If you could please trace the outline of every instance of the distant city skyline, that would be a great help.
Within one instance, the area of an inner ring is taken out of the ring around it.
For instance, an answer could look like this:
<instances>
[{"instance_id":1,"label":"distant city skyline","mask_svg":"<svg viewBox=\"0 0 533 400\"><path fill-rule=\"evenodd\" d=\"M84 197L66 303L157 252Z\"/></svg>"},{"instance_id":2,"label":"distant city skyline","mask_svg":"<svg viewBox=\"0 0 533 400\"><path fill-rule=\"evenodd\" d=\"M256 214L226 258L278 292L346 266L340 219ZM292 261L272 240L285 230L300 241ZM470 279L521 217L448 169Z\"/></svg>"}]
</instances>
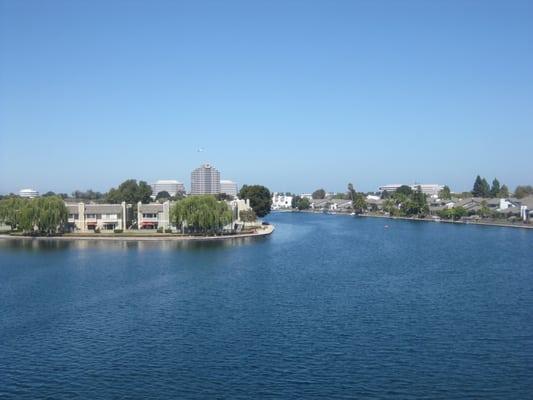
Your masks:
<instances>
[{"instance_id":1,"label":"distant city skyline","mask_svg":"<svg viewBox=\"0 0 533 400\"><path fill-rule=\"evenodd\" d=\"M152 183L160 179L177 179L190 190L190 171L207 161L239 185L261 184L276 192L344 191L349 181L360 191L375 191L380 185L415 182L445 184L457 191L470 190L478 173L490 182L495 176L512 190L519 184L533 184L531 146L533 126L533 3L527 1L435 2L418 1L402 2L281 2L132 2L0 1L0 193L16 192L23 188L60 192L91 189L104 192L130 177Z\"/></svg>"}]
</instances>

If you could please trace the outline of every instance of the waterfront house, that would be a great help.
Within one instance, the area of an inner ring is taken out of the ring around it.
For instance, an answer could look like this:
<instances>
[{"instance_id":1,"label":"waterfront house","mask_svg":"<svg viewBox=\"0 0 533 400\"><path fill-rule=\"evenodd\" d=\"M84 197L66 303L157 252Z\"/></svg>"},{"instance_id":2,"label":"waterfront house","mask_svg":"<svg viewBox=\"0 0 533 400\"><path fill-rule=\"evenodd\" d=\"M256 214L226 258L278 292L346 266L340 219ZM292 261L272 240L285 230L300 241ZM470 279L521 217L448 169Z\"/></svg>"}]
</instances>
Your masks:
<instances>
[{"instance_id":1,"label":"waterfront house","mask_svg":"<svg viewBox=\"0 0 533 400\"><path fill-rule=\"evenodd\" d=\"M68 223L70 230L84 232L98 230L104 230L111 231L117 229L126 229L127 225L127 207L125 201L120 204L99 204L69 203L66 204L68 212Z\"/></svg>"},{"instance_id":2,"label":"waterfront house","mask_svg":"<svg viewBox=\"0 0 533 400\"><path fill-rule=\"evenodd\" d=\"M170 201L166 201L163 203L158 203L142 204L140 201L137 206L137 223L138 229L170 229Z\"/></svg>"},{"instance_id":3,"label":"waterfront house","mask_svg":"<svg viewBox=\"0 0 533 400\"><path fill-rule=\"evenodd\" d=\"M288 209L292 208L292 204L293 196L287 195L282 194L284 193L279 193L275 192L272 196L272 202L271 209L274 210L284 209Z\"/></svg>"}]
</instances>

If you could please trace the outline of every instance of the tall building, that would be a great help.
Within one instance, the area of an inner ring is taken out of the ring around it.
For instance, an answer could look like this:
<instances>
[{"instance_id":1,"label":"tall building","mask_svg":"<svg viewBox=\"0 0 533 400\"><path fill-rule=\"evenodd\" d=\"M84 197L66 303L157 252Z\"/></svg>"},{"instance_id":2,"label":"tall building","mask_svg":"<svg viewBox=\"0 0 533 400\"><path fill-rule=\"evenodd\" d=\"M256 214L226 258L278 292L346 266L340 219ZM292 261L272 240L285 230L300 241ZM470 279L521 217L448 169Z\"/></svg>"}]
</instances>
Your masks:
<instances>
[{"instance_id":1,"label":"tall building","mask_svg":"<svg viewBox=\"0 0 533 400\"><path fill-rule=\"evenodd\" d=\"M175 180L159 180L151 185L152 191L152 197L155 198L158 193L165 191L169 193L173 198L176 194L180 192L184 193L185 189L184 184L180 182Z\"/></svg>"},{"instance_id":2,"label":"tall building","mask_svg":"<svg viewBox=\"0 0 533 400\"><path fill-rule=\"evenodd\" d=\"M205 164L192 171L191 176L191 195L212 194L218 194L221 192L220 187L220 172L211 165L209 164Z\"/></svg>"},{"instance_id":3,"label":"tall building","mask_svg":"<svg viewBox=\"0 0 533 400\"><path fill-rule=\"evenodd\" d=\"M444 185L434 184L419 184L415 183L417 184L407 185L413 190L417 190L419 185L422 192L430 196L437 196L440 190L444 189ZM379 187L380 192L386 191L390 193L394 192L400 187L404 184L389 184Z\"/></svg>"},{"instance_id":4,"label":"tall building","mask_svg":"<svg viewBox=\"0 0 533 400\"><path fill-rule=\"evenodd\" d=\"M235 197L237 196L238 190L237 183L234 182L230 180L221 180L220 183L220 192Z\"/></svg>"},{"instance_id":5,"label":"tall building","mask_svg":"<svg viewBox=\"0 0 533 400\"><path fill-rule=\"evenodd\" d=\"M39 192L33 189L23 189L19 191L19 196L25 198L32 198L37 197L39 196Z\"/></svg>"}]
</instances>

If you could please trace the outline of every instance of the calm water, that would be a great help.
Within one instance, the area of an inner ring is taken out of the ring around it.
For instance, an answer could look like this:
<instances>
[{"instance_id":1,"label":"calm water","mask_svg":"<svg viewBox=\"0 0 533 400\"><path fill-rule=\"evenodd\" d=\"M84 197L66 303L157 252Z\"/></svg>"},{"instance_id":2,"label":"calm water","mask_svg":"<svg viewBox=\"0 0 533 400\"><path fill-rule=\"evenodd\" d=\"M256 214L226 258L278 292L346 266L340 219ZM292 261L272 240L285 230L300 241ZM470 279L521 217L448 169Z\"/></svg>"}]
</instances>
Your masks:
<instances>
[{"instance_id":1,"label":"calm water","mask_svg":"<svg viewBox=\"0 0 533 400\"><path fill-rule=\"evenodd\" d=\"M412 222L319 215L277 214L268 217L278 228L270 238L227 243L184 245L174 243L0 242L0 398L79 398L94 399L127 398L395 398L532 399L533 391L533 231L513 229Z\"/></svg>"}]
</instances>

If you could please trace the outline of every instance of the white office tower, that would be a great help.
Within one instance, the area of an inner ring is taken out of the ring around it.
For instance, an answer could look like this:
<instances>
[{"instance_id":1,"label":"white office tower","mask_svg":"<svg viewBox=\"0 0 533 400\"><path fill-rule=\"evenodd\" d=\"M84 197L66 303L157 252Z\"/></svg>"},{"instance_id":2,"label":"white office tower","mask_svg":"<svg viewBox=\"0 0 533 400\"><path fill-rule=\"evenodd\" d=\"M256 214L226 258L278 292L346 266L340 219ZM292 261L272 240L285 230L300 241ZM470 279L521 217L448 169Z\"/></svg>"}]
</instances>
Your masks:
<instances>
[{"instance_id":1,"label":"white office tower","mask_svg":"<svg viewBox=\"0 0 533 400\"><path fill-rule=\"evenodd\" d=\"M23 189L19 191L19 196L25 198L32 198L37 197L39 196L39 192L33 189Z\"/></svg>"},{"instance_id":2,"label":"white office tower","mask_svg":"<svg viewBox=\"0 0 533 400\"><path fill-rule=\"evenodd\" d=\"M236 183L230 180L221 180L220 183L220 192L230 196L236 197L238 192L238 188Z\"/></svg>"},{"instance_id":3,"label":"white office tower","mask_svg":"<svg viewBox=\"0 0 533 400\"><path fill-rule=\"evenodd\" d=\"M169 193L170 196L174 197L178 193L185 193L185 189L184 184L176 180L159 180L151 185L152 191L152 197L156 197L158 193L165 191Z\"/></svg>"},{"instance_id":4,"label":"white office tower","mask_svg":"<svg viewBox=\"0 0 533 400\"><path fill-rule=\"evenodd\" d=\"M209 164L205 164L191 172L191 195L214 194L218 194L221 192L220 187L220 172L213 167L213 166Z\"/></svg>"}]
</instances>

